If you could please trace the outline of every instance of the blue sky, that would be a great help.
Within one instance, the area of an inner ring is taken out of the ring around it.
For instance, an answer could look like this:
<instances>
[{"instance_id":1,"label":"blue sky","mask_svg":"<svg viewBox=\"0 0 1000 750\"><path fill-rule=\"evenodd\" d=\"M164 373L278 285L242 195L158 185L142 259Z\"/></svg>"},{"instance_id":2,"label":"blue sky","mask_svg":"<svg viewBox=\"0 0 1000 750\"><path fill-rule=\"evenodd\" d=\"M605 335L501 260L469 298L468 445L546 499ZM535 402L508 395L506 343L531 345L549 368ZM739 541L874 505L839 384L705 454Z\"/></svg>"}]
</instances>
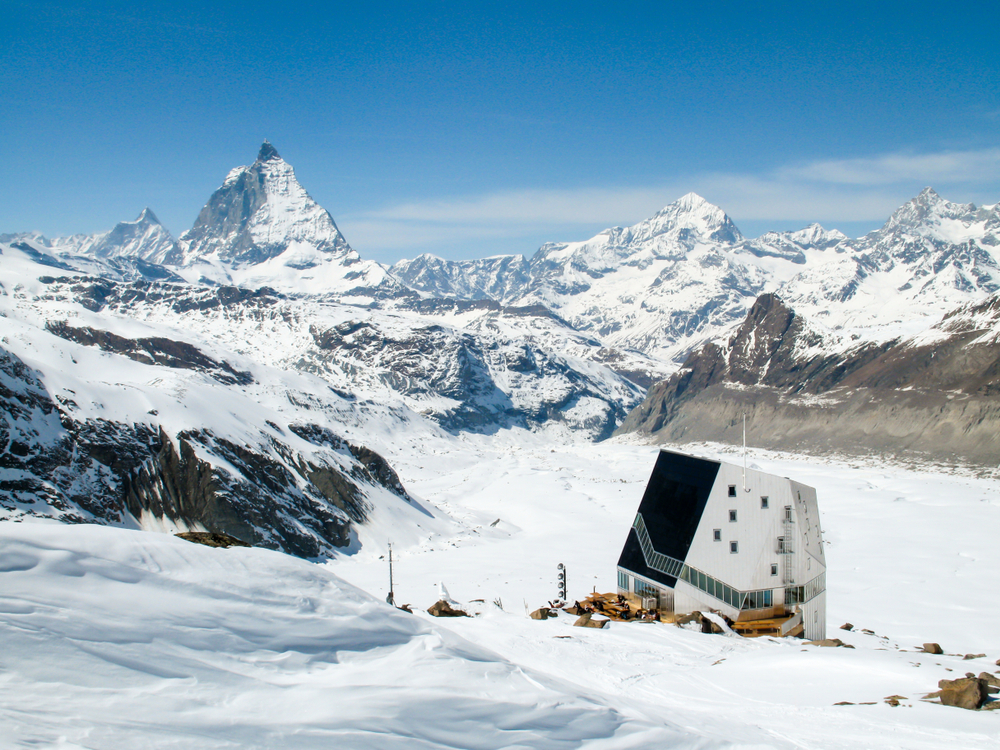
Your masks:
<instances>
[{"instance_id":1,"label":"blue sky","mask_svg":"<svg viewBox=\"0 0 1000 750\"><path fill-rule=\"evenodd\" d=\"M816 221L856 237L880 225L894 209L930 184L950 201L1000 202L1000 3L656 4L568 3L377 3L226 3L0 2L0 128L6 153L0 181L0 232L39 230L51 236L105 230L149 206L176 236L190 227L202 205L232 167L252 162L262 139L269 138L362 256L385 262L426 252L452 258L534 252L543 241L585 239L606 226L634 224L690 190L723 207L748 237L770 229L794 229Z\"/></svg>"}]
</instances>

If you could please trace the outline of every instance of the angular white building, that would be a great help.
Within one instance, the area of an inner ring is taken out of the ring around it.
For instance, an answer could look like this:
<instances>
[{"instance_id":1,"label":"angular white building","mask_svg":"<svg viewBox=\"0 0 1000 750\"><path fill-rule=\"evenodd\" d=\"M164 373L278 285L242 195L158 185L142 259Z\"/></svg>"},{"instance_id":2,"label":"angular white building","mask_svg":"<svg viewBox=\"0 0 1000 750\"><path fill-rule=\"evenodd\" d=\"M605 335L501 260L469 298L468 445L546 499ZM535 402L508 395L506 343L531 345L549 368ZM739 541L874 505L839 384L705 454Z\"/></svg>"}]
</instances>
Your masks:
<instances>
[{"instance_id":1,"label":"angular white building","mask_svg":"<svg viewBox=\"0 0 1000 750\"><path fill-rule=\"evenodd\" d=\"M825 558L815 489L796 481L731 464L661 449L618 563L618 592L644 599L654 598L661 612L717 611L737 622L787 618L782 634L802 634L810 640L826 638Z\"/></svg>"}]
</instances>

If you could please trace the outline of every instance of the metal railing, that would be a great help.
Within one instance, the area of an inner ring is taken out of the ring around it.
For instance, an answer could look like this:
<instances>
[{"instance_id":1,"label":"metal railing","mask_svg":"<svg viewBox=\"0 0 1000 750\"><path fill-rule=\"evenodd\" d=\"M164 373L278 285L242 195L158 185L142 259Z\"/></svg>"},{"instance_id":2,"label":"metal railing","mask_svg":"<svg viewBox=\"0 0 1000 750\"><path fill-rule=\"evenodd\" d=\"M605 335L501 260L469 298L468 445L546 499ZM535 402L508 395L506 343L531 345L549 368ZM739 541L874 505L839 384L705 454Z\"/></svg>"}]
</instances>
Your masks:
<instances>
[{"instance_id":1,"label":"metal railing","mask_svg":"<svg viewBox=\"0 0 1000 750\"><path fill-rule=\"evenodd\" d=\"M641 515L637 514L632 526L636 531L647 567L673 577L679 577L684 565L683 561L671 557L655 551Z\"/></svg>"}]
</instances>

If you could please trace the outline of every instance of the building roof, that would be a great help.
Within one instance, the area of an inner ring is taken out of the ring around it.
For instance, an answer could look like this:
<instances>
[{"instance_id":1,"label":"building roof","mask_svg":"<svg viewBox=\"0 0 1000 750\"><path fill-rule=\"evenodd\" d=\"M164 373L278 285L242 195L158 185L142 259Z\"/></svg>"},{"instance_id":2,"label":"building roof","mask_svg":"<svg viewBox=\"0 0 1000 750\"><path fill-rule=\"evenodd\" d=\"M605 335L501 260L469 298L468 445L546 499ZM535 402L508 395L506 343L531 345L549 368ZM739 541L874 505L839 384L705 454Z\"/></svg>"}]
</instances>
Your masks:
<instances>
[{"instance_id":1,"label":"building roof","mask_svg":"<svg viewBox=\"0 0 1000 750\"><path fill-rule=\"evenodd\" d=\"M653 548L657 552L680 561L684 560L689 550L713 485L719 472L720 462L661 449L638 510ZM641 547L639 532L632 527L618 563L622 567L671 587L676 584L676 577L648 567Z\"/></svg>"}]
</instances>

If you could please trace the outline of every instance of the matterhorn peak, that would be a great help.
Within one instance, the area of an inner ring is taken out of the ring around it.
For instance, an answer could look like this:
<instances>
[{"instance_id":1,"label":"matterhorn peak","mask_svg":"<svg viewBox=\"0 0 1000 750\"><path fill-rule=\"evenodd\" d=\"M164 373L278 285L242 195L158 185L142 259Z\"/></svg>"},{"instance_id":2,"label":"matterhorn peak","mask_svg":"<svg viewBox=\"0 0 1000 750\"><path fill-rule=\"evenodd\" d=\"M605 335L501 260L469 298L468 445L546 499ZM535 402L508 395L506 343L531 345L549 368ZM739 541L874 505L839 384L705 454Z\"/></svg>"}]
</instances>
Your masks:
<instances>
[{"instance_id":1,"label":"matterhorn peak","mask_svg":"<svg viewBox=\"0 0 1000 750\"><path fill-rule=\"evenodd\" d=\"M272 144L265 139L253 164L231 170L220 188L215 191L201 211L193 227L181 237L181 253L170 259L173 264L187 266L199 260L215 259L236 267L258 264L282 254L294 245L298 254L316 252L353 262L356 255L344 239L329 213L315 202L298 182L291 166L281 158ZM300 257L295 263L305 263Z\"/></svg>"},{"instance_id":2,"label":"matterhorn peak","mask_svg":"<svg viewBox=\"0 0 1000 750\"><path fill-rule=\"evenodd\" d=\"M135 221L136 224L161 224L161 223L153 212L149 207L145 207Z\"/></svg>"},{"instance_id":3,"label":"matterhorn peak","mask_svg":"<svg viewBox=\"0 0 1000 750\"><path fill-rule=\"evenodd\" d=\"M274 146L269 141L265 139L260 148L256 161L262 163L271 160L280 160L281 158Z\"/></svg>"}]
</instances>

